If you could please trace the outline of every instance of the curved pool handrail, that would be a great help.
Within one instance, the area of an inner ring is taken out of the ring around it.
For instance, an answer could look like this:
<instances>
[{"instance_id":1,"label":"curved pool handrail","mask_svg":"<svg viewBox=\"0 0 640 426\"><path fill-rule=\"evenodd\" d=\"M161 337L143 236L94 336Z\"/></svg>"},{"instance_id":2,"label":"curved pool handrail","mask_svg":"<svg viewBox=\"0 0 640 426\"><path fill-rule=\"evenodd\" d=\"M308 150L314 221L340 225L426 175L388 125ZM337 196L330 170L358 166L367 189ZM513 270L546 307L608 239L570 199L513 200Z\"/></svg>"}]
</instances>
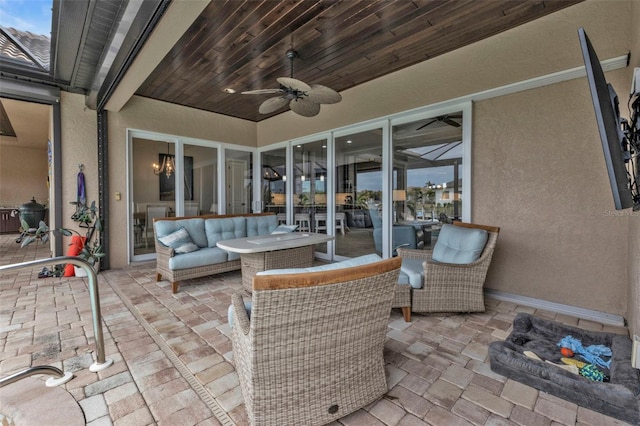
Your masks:
<instances>
[{"instance_id":1,"label":"curved pool handrail","mask_svg":"<svg viewBox=\"0 0 640 426\"><path fill-rule=\"evenodd\" d=\"M73 256L58 256L60 257L40 259L14 264L4 265L0 266L0 273L9 271L36 267L44 265L53 265L63 263L69 263L82 268L87 272L89 290L91 303L93 331L96 344L96 362L89 367L90 371L95 372L102 371L111 365L114 361L106 359L105 353L104 340L102 329L101 312L100 307L97 275L94 269L90 263L84 259Z\"/></svg>"},{"instance_id":2,"label":"curved pool handrail","mask_svg":"<svg viewBox=\"0 0 640 426\"><path fill-rule=\"evenodd\" d=\"M4 378L0 379L0 388L9 385L27 377L35 375L44 374L54 376L58 379L49 378L46 383L46 386L50 387L65 383L70 380L73 376L71 373L65 373L57 367L45 365L33 366Z\"/></svg>"}]
</instances>

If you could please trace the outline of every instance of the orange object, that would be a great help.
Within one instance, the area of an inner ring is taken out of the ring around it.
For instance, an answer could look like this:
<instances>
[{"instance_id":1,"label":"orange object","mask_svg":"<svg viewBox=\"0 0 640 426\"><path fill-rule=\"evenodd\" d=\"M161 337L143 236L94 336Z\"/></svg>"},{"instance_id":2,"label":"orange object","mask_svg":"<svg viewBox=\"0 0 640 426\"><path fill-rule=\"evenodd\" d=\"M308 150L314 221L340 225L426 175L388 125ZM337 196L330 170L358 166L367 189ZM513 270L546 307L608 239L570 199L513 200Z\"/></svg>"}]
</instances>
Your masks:
<instances>
[{"instance_id":1,"label":"orange object","mask_svg":"<svg viewBox=\"0 0 640 426\"><path fill-rule=\"evenodd\" d=\"M574 356L574 353L570 348L564 347L562 348L561 349L561 354L565 357L570 358Z\"/></svg>"},{"instance_id":2,"label":"orange object","mask_svg":"<svg viewBox=\"0 0 640 426\"><path fill-rule=\"evenodd\" d=\"M67 252L67 256L75 256L79 255L83 248L85 239L84 237L77 236L73 235ZM73 264L66 264L63 275L65 277L75 276Z\"/></svg>"}]
</instances>

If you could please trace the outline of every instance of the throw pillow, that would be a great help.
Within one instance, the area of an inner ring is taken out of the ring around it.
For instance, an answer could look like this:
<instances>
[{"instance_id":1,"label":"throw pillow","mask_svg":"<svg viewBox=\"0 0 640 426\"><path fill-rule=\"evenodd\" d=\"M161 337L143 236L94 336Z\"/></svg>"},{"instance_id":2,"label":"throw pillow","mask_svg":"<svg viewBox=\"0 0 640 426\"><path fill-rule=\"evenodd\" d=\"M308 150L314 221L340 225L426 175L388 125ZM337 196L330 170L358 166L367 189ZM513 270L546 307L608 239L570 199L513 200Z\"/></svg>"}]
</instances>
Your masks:
<instances>
[{"instance_id":1,"label":"throw pillow","mask_svg":"<svg viewBox=\"0 0 640 426\"><path fill-rule=\"evenodd\" d=\"M298 227L298 225L286 225L280 224L275 230L270 233L273 234L282 234L294 232Z\"/></svg>"},{"instance_id":2,"label":"throw pillow","mask_svg":"<svg viewBox=\"0 0 640 426\"><path fill-rule=\"evenodd\" d=\"M165 246L173 248L176 254L183 254L193 252L199 250L199 248L192 240L188 232L184 227L180 227L179 229L165 236L157 238Z\"/></svg>"}]
</instances>

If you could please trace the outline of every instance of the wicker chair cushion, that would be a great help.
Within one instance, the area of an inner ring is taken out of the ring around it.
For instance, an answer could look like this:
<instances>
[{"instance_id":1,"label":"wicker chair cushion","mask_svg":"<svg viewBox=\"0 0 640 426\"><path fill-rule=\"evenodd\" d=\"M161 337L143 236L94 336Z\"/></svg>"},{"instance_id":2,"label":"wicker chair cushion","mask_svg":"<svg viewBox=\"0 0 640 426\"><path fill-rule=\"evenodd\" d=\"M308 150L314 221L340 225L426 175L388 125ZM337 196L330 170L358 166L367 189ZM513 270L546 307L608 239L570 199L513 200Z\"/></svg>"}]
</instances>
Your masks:
<instances>
[{"instance_id":1,"label":"wicker chair cushion","mask_svg":"<svg viewBox=\"0 0 640 426\"><path fill-rule=\"evenodd\" d=\"M180 227L179 229L167 235L158 238L159 241L166 246L174 249L174 251L177 255L180 254L190 253L196 251L200 249L193 241L190 236L188 232L184 227Z\"/></svg>"},{"instance_id":2,"label":"wicker chair cushion","mask_svg":"<svg viewBox=\"0 0 640 426\"><path fill-rule=\"evenodd\" d=\"M424 259L402 258L401 274L401 278L403 273L407 277L408 283L413 288L423 288L424 274L424 266L423 268Z\"/></svg>"},{"instance_id":3,"label":"wicker chair cushion","mask_svg":"<svg viewBox=\"0 0 640 426\"><path fill-rule=\"evenodd\" d=\"M207 239L205 233L205 223L204 219L198 218L191 219L186 219L166 221L164 220L154 222L154 225L157 237L162 237L171 234L182 227L186 229L194 243L201 248L208 246Z\"/></svg>"},{"instance_id":4,"label":"wicker chair cushion","mask_svg":"<svg viewBox=\"0 0 640 426\"><path fill-rule=\"evenodd\" d=\"M276 229L278 225L277 216L275 215L269 215L271 216L266 216L246 217L246 237L250 237L270 234L270 233Z\"/></svg>"},{"instance_id":5,"label":"wicker chair cushion","mask_svg":"<svg viewBox=\"0 0 640 426\"><path fill-rule=\"evenodd\" d=\"M400 271L398 280L398 284L403 285L409 285L410 283L408 275L405 273L406 272Z\"/></svg>"},{"instance_id":6,"label":"wicker chair cushion","mask_svg":"<svg viewBox=\"0 0 640 426\"><path fill-rule=\"evenodd\" d=\"M214 264L223 263L228 261L228 252L216 247L210 248L205 247L195 252L190 253L188 256L174 256L169 259L169 267L172 271L206 266Z\"/></svg>"},{"instance_id":7,"label":"wicker chair cushion","mask_svg":"<svg viewBox=\"0 0 640 426\"><path fill-rule=\"evenodd\" d=\"M369 254L347 260L318 266L303 268L275 269L257 272L257 275L268 275L291 274L314 272L332 270L351 267L364 265L380 261L382 258L376 254Z\"/></svg>"},{"instance_id":8,"label":"wicker chair cushion","mask_svg":"<svg viewBox=\"0 0 640 426\"><path fill-rule=\"evenodd\" d=\"M486 244L488 237L487 231L480 229L459 227L445 224L440 231L436 244L433 251L432 259L437 262L457 264L469 264L477 260L480 256Z\"/></svg>"},{"instance_id":9,"label":"wicker chair cushion","mask_svg":"<svg viewBox=\"0 0 640 426\"><path fill-rule=\"evenodd\" d=\"M219 241L231 239L242 238L247 236L247 226L245 217L231 217L227 218L223 218L207 219L205 222L205 231L208 242L208 247L212 248L216 247L216 243Z\"/></svg>"}]
</instances>

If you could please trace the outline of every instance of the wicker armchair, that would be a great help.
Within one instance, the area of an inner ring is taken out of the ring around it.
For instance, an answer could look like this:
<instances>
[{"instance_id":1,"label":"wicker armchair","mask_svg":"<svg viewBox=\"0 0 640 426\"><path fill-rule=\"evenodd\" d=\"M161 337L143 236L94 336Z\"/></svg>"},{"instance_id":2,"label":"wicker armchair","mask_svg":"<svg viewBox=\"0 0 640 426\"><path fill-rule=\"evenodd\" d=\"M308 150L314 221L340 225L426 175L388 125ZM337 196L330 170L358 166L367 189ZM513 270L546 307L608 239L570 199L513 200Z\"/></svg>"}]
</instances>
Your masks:
<instances>
[{"instance_id":1,"label":"wicker armchair","mask_svg":"<svg viewBox=\"0 0 640 426\"><path fill-rule=\"evenodd\" d=\"M485 229L488 233L488 238L480 257L474 262L467 264L459 264L436 262L431 259L432 250L414 250L403 248L398 248L398 255L405 259L422 259L422 272L423 284L422 288L412 288L412 312L481 312L485 310L483 289L488 269L491 263L500 228L496 227L459 222L454 222L453 225L470 228Z\"/></svg>"},{"instance_id":2,"label":"wicker armchair","mask_svg":"<svg viewBox=\"0 0 640 426\"><path fill-rule=\"evenodd\" d=\"M387 392L383 354L384 341L401 263L399 257L361 266L303 274L254 276L250 320L240 294L234 294L232 300L232 337L235 366L238 374L248 416L252 425L317 425L326 424L357 410L376 400Z\"/></svg>"}]
</instances>

